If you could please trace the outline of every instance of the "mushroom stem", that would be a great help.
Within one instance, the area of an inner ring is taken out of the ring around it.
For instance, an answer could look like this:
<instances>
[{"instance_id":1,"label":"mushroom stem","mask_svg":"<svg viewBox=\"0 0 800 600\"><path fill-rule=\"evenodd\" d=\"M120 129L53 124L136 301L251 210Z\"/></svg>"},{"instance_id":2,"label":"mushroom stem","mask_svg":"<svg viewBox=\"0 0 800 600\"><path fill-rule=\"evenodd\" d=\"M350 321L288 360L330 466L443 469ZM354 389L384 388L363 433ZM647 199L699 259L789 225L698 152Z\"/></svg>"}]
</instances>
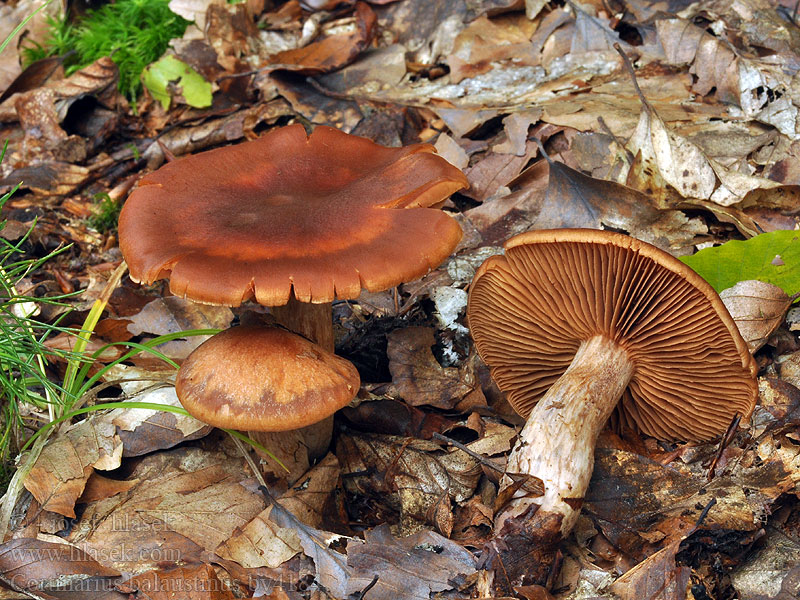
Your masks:
<instances>
[{"instance_id":1,"label":"mushroom stem","mask_svg":"<svg viewBox=\"0 0 800 600\"><path fill-rule=\"evenodd\" d=\"M293 332L303 336L330 352L334 352L334 337L332 315L332 303L313 304L298 301L292 293L288 303L282 306L272 306L271 311L277 322Z\"/></svg>"},{"instance_id":2,"label":"mushroom stem","mask_svg":"<svg viewBox=\"0 0 800 600\"><path fill-rule=\"evenodd\" d=\"M303 474L312 461L322 457L330 446L333 429L333 416L297 430L281 432L249 432L251 437L268 448L286 464L290 464L293 468L289 478L292 482ZM330 352L334 352L334 338L331 302L316 304L300 302L292 294L287 305L270 307L276 321L289 330L305 337ZM270 470L280 476L282 472L271 459L263 457Z\"/></svg>"},{"instance_id":3,"label":"mushroom stem","mask_svg":"<svg viewBox=\"0 0 800 600\"><path fill-rule=\"evenodd\" d=\"M568 368L539 401L532 411L508 460L506 472L527 474L540 478L543 482L545 491L543 496L535 497L525 496L522 489L497 516L497 531L501 530L507 519L519 516L530 510L532 504L538 504L537 521L541 521L547 513L560 517L560 535L565 537L575 524L593 470L595 444L601 430L621 397L633 374L633 364L624 348L607 337L598 335L582 343ZM511 482L507 475L502 482L507 487Z\"/></svg>"}]
</instances>

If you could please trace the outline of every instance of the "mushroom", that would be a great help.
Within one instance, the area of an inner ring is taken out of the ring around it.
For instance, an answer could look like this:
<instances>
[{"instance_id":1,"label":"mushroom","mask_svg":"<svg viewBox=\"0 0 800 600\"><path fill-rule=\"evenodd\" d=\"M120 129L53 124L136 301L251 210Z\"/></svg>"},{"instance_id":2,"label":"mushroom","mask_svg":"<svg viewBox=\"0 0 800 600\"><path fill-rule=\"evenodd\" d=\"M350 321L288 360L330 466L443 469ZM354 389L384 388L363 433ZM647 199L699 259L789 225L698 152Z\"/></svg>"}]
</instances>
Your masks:
<instances>
[{"instance_id":1,"label":"mushroom","mask_svg":"<svg viewBox=\"0 0 800 600\"><path fill-rule=\"evenodd\" d=\"M253 326L238 326L215 335L196 348L182 364L176 382L176 391L184 407L195 417L216 427L257 431L287 431L311 425L328 417L351 401L359 389L360 380L358 372L352 364L302 337L279 327Z\"/></svg>"},{"instance_id":2,"label":"mushroom","mask_svg":"<svg viewBox=\"0 0 800 600\"><path fill-rule=\"evenodd\" d=\"M453 250L463 234L456 220L433 207L468 184L465 176L425 143L394 149L320 125L308 136L301 124L274 129L255 140L178 159L144 177L124 205L119 220L119 241L133 281L149 284L168 276L172 293L201 303L236 306L249 299L271 308L276 321L333 353L334 343L331 303L334 299L356 299L363 288L375 292L418 278L442 262ZM303 436L310 455L319 455L330 444L331 419ZM259 440L266 444L269 436L261 435Z\"/></svg>"},{"instance_id":3,"label":"mushroom","mask_svg":"<svg viewBox=\"0 0 800 600\"><path fill-rule=\"evenodd\" d=\"M440 264L453 250L463 234L457 222L443 211L429 208L468 185L466 177L425 143L392 149L326 126L318 126L309 137L300 123L272 130L256 140L175 160L143 178L122 209L119 222L120 247L128 263L132 280L148 284L169 276L171 293L203 303L237 306L249 298L272 308L280 323L333 351L333 333L330 303L335 299L357 299L362 289L380 291L417 278Z\"/></svg>"},{"instance_id":4,"label":"mushroom","mask_svg":"<svg viewBox=\"0 0 800 600\"><path fill-rule=\"evenodd\" d=\"M592 473L596 438L616 407L621 423L661 440L704 441L723 434L736 413L748 419L757 398L756 365L728 312L714 290L690 268L658 248L621 234L596 230L565 229L533 231L516 236L505 242L505 255L492 256L479 267L470 289L467 314L470 329L478 351L516 412L528 419L508 460L506 472L531 475L543 480L544 496L532 497L520 489L497 516L497 532L522 527L533 535L553 542L567 535L576 521ZM522 516L533 518L524 526L519 523Z\"/></svg>"}]
</instances>

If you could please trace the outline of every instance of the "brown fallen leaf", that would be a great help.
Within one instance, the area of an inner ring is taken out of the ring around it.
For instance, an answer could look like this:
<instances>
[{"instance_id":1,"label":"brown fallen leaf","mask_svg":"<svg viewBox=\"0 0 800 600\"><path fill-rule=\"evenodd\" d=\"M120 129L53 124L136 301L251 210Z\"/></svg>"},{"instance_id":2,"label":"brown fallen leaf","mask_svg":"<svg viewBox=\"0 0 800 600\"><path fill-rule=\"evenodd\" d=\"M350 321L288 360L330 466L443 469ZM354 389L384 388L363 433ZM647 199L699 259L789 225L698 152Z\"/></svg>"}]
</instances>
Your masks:
<instances>
[{"instance_id":1,"label":"brown fallen leaf","mask_svg":"<svg viewBox=\"0 0 800 600\"><path fill-rule=\"evenodd\" d=\"M128 331L134 335L150 334L162 335L195 329L226 329L230 326L234 315L228 307L199 304L183 298L169 296L156 299L149 303L137 314L129 317ZM175 359L182 359L211 336L191 336L183 340L174 340L158 346L158 350Z\"/></svg>"},{"instance_id":2,"label":"brown fallen leaf","mask_svg":"<svg viewBox=\"0 0 800 600\"><path fill-rule=\"evenodd\" d=\"M227 443L218 443L215 451L186 447L150 454L137 461L124 481L133 483L128 489L84 505L80 519L75 522L65 539L95 557L104 566L135 573L201 561L205 552L212 552L233 534L236 529L245 525L264 509L264 502L242 460Z\"/></svg>"},{"instance_id":3,"label":"brown fallen leaf","mask_svg":"<svg viewBox=\"0 0 800 600\"><path fill-rule=\"evenodd\" d=\"M86 583L86 579L93 578L97 584L100 579L106 588L112 587L109 579L119 577L121 572L98 563L90 554L71 544L49 542L28 538L17 538L0 545L0 571L5 581L9 581L20 589L38 593L43 589L62 588L81 590L80 583ZM48 598L53 597L45 594Z\"/></svg>"},{"instance_id":4,"label":"brown fallen leaf","mask_svg":"<svg viewBox=\"0 0 800 600\"><path fill-rule=\"evenodd\" d=\"M238 140L252 135L255 128L265 123L271 123L281 117L292 113L291 108L285 100L280 98L240 110L231 115L194 126L167 130L142 153L150 168L157 168L165 161L165 150L176 156L180 156L204 150L212 146Z\"/></svg>"},{"instance_id":5,"label":"brown fallen leaf","mask_svg":"<svg viewBox=\"0 0 800 600\"><path fill-rule=\"evenodd\" d=\"M113 108L124 101L119 94L116 88L118 73L117 65L108 57L104 57L63 79L52 78L45 83L43 88L50 91L59 101L59 121L63 120L71 104L78 99L89 95L94 97L102 104L109 108ZM11 95L0 104L0 122L9 122L19 119L14 106L18 96Z\"/></svg>"},{"instance_id":6,"label":"brown fallen leaf","mask_svg":"<svg viewBox=\"0 0 800 600\"><path fill-rule=\"evenodd\" d=\"M53 161L48 163L21 167L16 169L0 180L0 194L7 191L23 181L23 187L43 196L63 196L68 195L87 181L91 171L85 167L65 162Z\"/></svg>"},{"instance_id":7,"label":"brown fallen leaf","mask_svg":"<svg viewBox=\"0 0 800 600\"><path fill-rule=\"evenodd\" d=\"M524 152L520 155L498 151L489 153L471 167L465 171L470 184L469 188L461 191L461 193L479 202L484 202L496 194L503 196L503 187L508 192L508 187L519 175L532 158L536 156L537 150L536 143L527 140L524 144Z\"/></svg>"},{"instance_id":8,"label":"brown fallen leaf","mask_svg":"<svg viewBox=\"0 0 800 600\"><path fill-rule=\"evenodd\" d=\"M373 10L364 2L357 2L355 6L355 22L356 32L333 35L316 42L311 43L301 48L279 52L269 58L269 69L282 69L311 75L331 72L339 69L353 62L369 45L375 35L377 18Z\"/></svg>"},{"instance_id":9,"label":"brown fallen leaf","mask_svg":"<svg viewBox=\"0 0 800 600\"><path fill-rule=\"evenodd\" d=\"M173 600L177 598L184 600L233 600L237 597L232 590L228 589L218 577L212 566L207 564L162 570L152 570L135 576L126 581L124 585L126 592L148 600Z\"/></svg>"},{"instance_id":10,"label":"brown fallen leaf","mask_svg":"<svg viewBox=\"0 0 800 600\"><path fill-rule=\"evenodd\" d=\"M369 596L374 600L428 600L432 593L454 589L453 580L476 573L475 559L472 554L456 543L431 531L424 530L400 539L394 537L386 524L365 533L365 541L354 538L347 539L347 556L331 549L333 542L341 541L342 537L307 526L278 504L274 503L270 518L282 527L292 529L297 532L306 555L313 559L316 569L316 578L331 596L338 598L350 597L369 588Z\"/></svg>"},{"instance_id":11,"label":"brown fallen leaf","mask_svg":"<svg viewBox=\"0 0 800 600\"><path fill-rule=\"evenodd\" d=\"M301 82L289 74L284 74L279 71L270 74L269 78L283 98L290 103L292 109L313 123L334 126L348 133L352 131L363 118L359 103L354 100L349 100L338 95L327 94L307 81Z\"/></svg>"},{"instance_id":12,"label":"brown fallen leaf","mask_svg":"<svg viewBox=\"0 0 800 600\"><path fill-rule=\"evenodd\" d=\"M493 68L495 64L507 61L512 64L536 65L540 63L540 55L529 42L535 27L531 22L520 15L497 20L490 20L485 14L474 20L455 37L452 52L444 59L450 68L450 79L452 83L458 83L463 79L487 72Z\"/></svg>"},{"instance_id":13,"label":"brown fallen leaf","mask_svg":"<svg viewBox=\"0 0 800 600\"><path fill-rule=\"evenodd\" d=\"M453 525L452 502L464 502L472 495L482 472L477 460L458 450L443 452L438 444L423 440L371 434L351 434L338 437L336 453L342 463L343 481L348 493L363 495L392 512L399 512L403 526L415 531L421 523L429 523L440 528L448 536Z\"/></svg>"},{"instance_id":14,"label":"brown fallen leaf","mask_svg":"<svg viewBox=\"0 0 800 600\"><path fill-rule=\"evenodd\" d=\"M408 327L395 330L388 335L387 353L389 358L389 368L392 375L392 385L397 395L413 406L426 405L447 409L451 409L462 399L477 387L477 380L468 368L442 367L433 355L432 348L435 343L433 329L423 327Z\"/></svg>"},{"instance_id":15,"label":"brown fallen leaf","mask_svg":"<svg viewBox=\"0 0 800 600\"><path fill-rule=\"evenodd\" d=\"M755 280L740 281L734 286L720 292L720 297L734 320L751 353L754 353L768 342L770 335L782 324L792 300L782 289L774 285Z\"/></svg>"},{"instance_id":16,"label":"brown fallen leaf","mask_svg":"<svg viewBox=\"0 0 800 600\"><path fill-rule=\"evenodd\" d=\"M216 553L224 559L236 561L245 568L276 567L288 560L302 550L297 534L291 529L281 527L268 517L274 507L270 505L250 522L237 530L216 549ZM334 454L328 454L325 458L276 501L305 524L311 527L322 527L322 509L335 487L339 477L339 464Z\"/></svg>"},{"instance_id":17,"label":"brown fallen leaf","mask_svg":"<svg viewBox=\"0 0 800 600\"><path fill-rule=\"evenodd\" d=\"M524 156L527 152L528 131L530 127L538 122L544 112L540 109L534 109L515 113L507 116L503 119L504 130L506 135L506 140L492 147L492 150L497 153L506 153L513 154L517 156Z\"/></svg>"},{"instance_id":18,"label":"brown fallen leaf","mask_svg":"<svg viewBox=\"0 0 800 600\"><path fill-rule=\"evenodd\" d=\"M717 503L709 510L701 529L710 532L737 532L742 539L759 528L772 503L794 483L793 464L789 454L766 456L775 445L763 440L759 453L764 457L756 464L751 454L743 454L735 448L728 448L740 456L709 481L700 457L707 457L707 466L716 449L709 445L695 447L700 456L688 466L677 460L666 465L631 451L598 448L595 468L584 506L584 513L593 516L606 537L618 548L640 560L646 551L642 539L647 539L657 547L664 547L692 531L709 500L715 498Z\"/></svg>"},{"instance_id":19,"label":"brown fallen leaf","mask_svg":"<svg viewBox=\"0 0 800 600\"><path fill-rule=\"evenodd\" d=\"M508 195L467 211L467 215L484 237L484 244L502 243L506 236L533 229L562 228L607 228L626 231L634 237L644 240L669 252L677 253L692 246L694 237L708 231L700 219L689 219L683 212L676 210L660 210L646 194L615 182L592 178L559 162L541 163L533 166L521 176L517 187Z\"/></svg>"},{"instance_id":20,"label":"brown fallen leaf","mask_svg":"<svg viewBox=\"0 0 800 600\"><path fill-rule=\"evenodd\" d=\"M117 408L99 417L99 421L112 423L117 429L117 434L123 444L123 457L140 456L154 451L170 448L182 442L203 437L212 431L212 427L190 416L157 410L137 408ZM174 389L172 385L162 383L153 385L146 381L135 384L122 381L120 385L128 396L127 402L144 402L176 407L181 406ZM124 369L125 377L134 377L137 372L135 368ZM107 379L114 380L114 374L118 371L112 371Z\"/></svg>"},{"instance_id":21,"label":"brown fallen leaf","mask_svg":"<svg viewBox=\"0 0 800 600\"><path fill-rule=\"evenodd\" d=\"M115 469L120 465L123 447L115 428L112 424L90 418L71 427L64 433L58 435L49 441L23 482L25 487L37 500L43 509L73 518L76 516L74 509L75 503L82 493L89 477L94 469L107 470Z\"/></svg>"},{"instance_id":22,"label":"brown fallen leaf","mask_svg":"<svg viewBox=\"0 0 800 600\"><path fill-rule=\"evenodd\" d=\"M365 532L365 543L347 545L347 563L352 569L347 589L351 593L363 590L377 576L378 580L367 596L377 600L396 600L400 598L427 600L434 593L452 589L459 576L467 576L475 573L475 560L472 554L460 545L434 532L425 530L403 538L393 537L387 524Z\"/></svg>"},{"instance_id":23,"label":"brown fallen leaf","mask_svg":"<svg viewBox=\"0 0 800 600\"><path fill-rule=\"evenodd\" d=\"M685 600L687 587L690 581L691 568L687 566L677 566L675 556L678 552L681 540L677 540L668 546L655 553L624 574L609 587L609 591L622 600Z\"/></svg>"}]
</instances>

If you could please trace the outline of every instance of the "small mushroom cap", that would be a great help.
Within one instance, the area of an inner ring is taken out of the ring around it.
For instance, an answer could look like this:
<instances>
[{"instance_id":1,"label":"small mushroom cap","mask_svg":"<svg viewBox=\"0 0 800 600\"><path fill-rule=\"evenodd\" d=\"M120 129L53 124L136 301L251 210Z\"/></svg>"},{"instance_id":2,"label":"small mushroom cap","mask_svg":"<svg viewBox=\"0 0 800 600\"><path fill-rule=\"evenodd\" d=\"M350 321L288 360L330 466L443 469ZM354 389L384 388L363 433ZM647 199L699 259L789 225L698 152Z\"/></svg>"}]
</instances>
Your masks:
<instances>
[{"instance_id":1,"label":"small mushroom cap","mask_svg":"<svg viewBox=\"0 0 800 600\"><path fill-rule=\"evenodd\" d=\"M446 213L431 207L468 184L465 176L426 144L391 149L329 127L318 126L309 137L300 123L270 131L259 139L178 159L144 177L124 205L119 222L120 246L134 280L149 283L169 276L172 293L200 302L235 306L250 298L267 307L286 304L292 292L299 301L321 303L357 297L363 288L376 292L419 277L441 263L453 250L462 236L458 223Z\"/></svg>"},{"instance_id":2,"label":"small mushroom cap","mask_svg":"<svg viewBox=\"0 0 800 600\"><path fill-rule=\"evenodd\" d=\"M536 230L512 238L505 243L505 255L491 257L479 268L471 285L467 318L479 354L489 366L492 375L517 412L527 417L535 403L568 368L581 342L602 334L622 345L634 364L634 374L617 408L624 423L660 440L707 440L724 432L736 413L749 418L757 399L756 364L730 315L712 287L682 262L653 246L624 235L600 230Z\"/></svg>"},{"instance_id":3,"label":"small mushroom cap","mask_svg":"<svg viewBox=\"0 0 800 600\"><path fill-rule=\"evenodd\" d=\"M283 431L296 429L321 421L349 403L358 392L360 381L358 372L350 362L334 355L302 337L278 327L240 326L219 333L202 344L189 355L181 367L176 382L176 390L181 403L193 417L217 427L251 431Z\"/></svg>"}]
</instances>

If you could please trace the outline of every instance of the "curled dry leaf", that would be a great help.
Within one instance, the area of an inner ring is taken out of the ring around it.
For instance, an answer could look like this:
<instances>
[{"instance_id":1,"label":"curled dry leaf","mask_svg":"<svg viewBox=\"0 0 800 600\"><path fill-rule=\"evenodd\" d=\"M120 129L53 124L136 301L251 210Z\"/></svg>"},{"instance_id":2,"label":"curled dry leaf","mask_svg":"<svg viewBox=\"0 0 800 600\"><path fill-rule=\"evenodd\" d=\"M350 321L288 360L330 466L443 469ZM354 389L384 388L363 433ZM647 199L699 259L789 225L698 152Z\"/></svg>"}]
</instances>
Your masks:
<instances>
[{"instance_id":1,"label":"curled dry leaf","mask_svg":"<svg viewBox=\"0 0 800 600\"><path fill-rule=\"evenodd\" d=\"M115 107L120 100L116 87L118 72L116 64L108 57L104 57L77 71L65 79L51 79L43 87L53 93L54 97L59 100L58 108L60 121L64 119L69 108L73 102L88 95L93 96L102 104L110 108ZM17 120L18 116L15 109L16 98L11 96L0 105L0 122L7 122Z\"/></svg>"},{"instance_id":2,"label":"curled dry leaf","mask_svg":"<svg viewBox=\"0 0 800 600\"><path fill-rule=\"evenodd\" d=\"M356 32L329 36L317 42L313 42L301 48L280 52L269 58L269 65L271 69L282 69L294 71L305 74L317 74L326 73L337 70L353 62L369 45L375 35L377 18L373 10L365 2L358 2L355 7Z\"/></svg>"},{"instance_id":3,"label":"curled dry leaf","mask_svg":"<svg viewBox=\"0 0 800 600\"><path fill-rule=\"evenodd\" d=\"M60 161L53 161L47 163L22 167L13 171L9 176L0 179L0 193L4 193L21 182L24 182L24 187L29 189L35 193L44 196L66 196L85 183L89 178L90 170L82 166Z\"/></svg>"},{"instance_id":4,"label":"curled dry leaf","mask_svg":"<svg viewBox=\"0 0 800 600\"><path fill-rule=\"evenodd\" d=\"M158 450L170 448L184 441L201 438L213 431L212 427L190 416L157 410L137 408L117 408L101 416L97 420L110 423L117 427L117 433L123 444L123 457L140 456ZM158 384L156 387L149 386L134 394L127 400L130 402L144 402L168 406L181 407L173 385ZM126 369L127 376L133 376L132 369ZM123 383L123 389L129 386Z\"/></svg>"},{"instance_id":5,"label":"curled dry leaf","mask_svg":"<svg viewBox=\"0 0 800 600\"><path fill-rule=\"evenodd\" d=\"M792 301L789 297L780 287L767 283L755 280L740 281L734 286L720 292L720 297L733 318L749 349L754 353L766 343L770 336L781 324Z\"/></svg>"}]
</instances>

